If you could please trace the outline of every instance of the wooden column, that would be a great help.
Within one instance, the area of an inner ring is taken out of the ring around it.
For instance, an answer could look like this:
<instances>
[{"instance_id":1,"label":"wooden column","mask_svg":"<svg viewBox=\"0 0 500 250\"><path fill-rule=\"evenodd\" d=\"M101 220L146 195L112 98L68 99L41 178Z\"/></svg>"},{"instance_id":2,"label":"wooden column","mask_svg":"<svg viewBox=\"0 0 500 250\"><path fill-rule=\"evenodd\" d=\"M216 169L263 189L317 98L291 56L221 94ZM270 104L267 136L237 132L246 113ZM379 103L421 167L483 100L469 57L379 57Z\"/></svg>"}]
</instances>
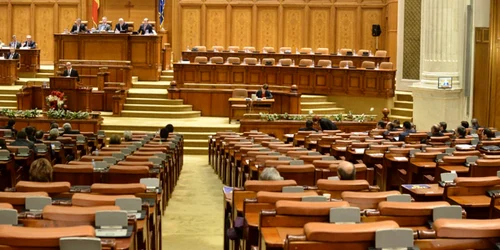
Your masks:
<instances>
[{"instance_id":1,"label":"wooden column","mask_svg":"<svg viewBox=\"0 0 500 250\"><path fill-rule=\"evenodd\" d=\"M488 126L492 126L495 127L500 126L500 109L495 108L500 104L500 97L498 92L500 89L499 87L500 83L500 72L497 70L500 65L500 0L491 0L490 15L490 29L489 64L489 70L488 74L489 78L489 96L483 97L488 99L488 109L482 112L488 113Z\"/></svg>"}]
</instances>

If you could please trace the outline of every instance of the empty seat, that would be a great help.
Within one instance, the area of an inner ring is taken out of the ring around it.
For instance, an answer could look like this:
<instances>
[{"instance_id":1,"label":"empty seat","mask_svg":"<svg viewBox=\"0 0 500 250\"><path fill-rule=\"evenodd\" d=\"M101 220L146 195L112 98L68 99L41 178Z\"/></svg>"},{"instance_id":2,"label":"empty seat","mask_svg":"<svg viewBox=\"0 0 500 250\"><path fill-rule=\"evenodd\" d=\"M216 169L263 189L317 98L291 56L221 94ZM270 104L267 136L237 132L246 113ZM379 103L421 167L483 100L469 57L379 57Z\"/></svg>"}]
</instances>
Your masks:
<instances>
[{"instance_id":1,"label":"empty seat","mask_svg":"<svg viewBox=\"0 0 500 250\"><path fill-rule=\"evenodd\" d=\"M208 58L205 56L196 56L194 62L197 63L206 63L208 62Z\"/></svg>"},{"instance_id":2,"label":"empty seat","mask_svg":"<svg viewBox=\"0 0 500 250\"><path fill-rule=\"evenodd\" d=\"M0 225L0 245L23 248L29 247L38 248L55 248L59 246L59 239L66 237L95 237L95 232L94 227L89 225L82 226L62 227L45 227L41 228Z\"/></svg>"},{"instance_id":3,"label":"empty seat","mask_svg":"<svg viewBox=\"0 0 500 250\"><path fill-rule=\"evenodd\" d=\"M318 61L318 66L325 67L330 67L332 64L331 60L325 60L323 59Z\"/></svg>"},{"instance_id":4,"label":"empty seat","mask_svg":"<svg viewBox=\"0 0 500 250\"><path fill-rule=\"evenodd\" d=\"M248 96L248 91L245 89L234 89L232 95L233 98L247 98Z\"/></svg>"},{"instance_id":5,"label":"empty seat","mask_svg":"<svg viewBox=\"0 0 500 250\"><path fill-rule=\"evenodd\" d=\"M231 64L240 64L240 58L238 57L228 57L227 60L228 63Z\"/></svg>"},{"instance_id":6,"label":"empty seat","mask_svg":"<svg viewBox=\"0 0 500 250\"><path fill-rule=\"evenodd\" d=\"M363 56L364 53L367 53L369 56L370 51L368 50L362 49L358 51L357 52L358 57L359 56Z\"/></svg>"},{"instance_id":7,"label":"empty seat","mask_svg":"<svg viewBox=\"0 0 500 250\"><path fill-rule=\"evenodd\" d=\"M375 238L375 231L383 229L390 229L399 228L399 225L393 221L381 221L377 222L354 224L335 224L314 222L308 223L304 226L304 231L307 241L332 242L343 242L347 243L360 242L373 242Z\"/></svg>"},{"instance_id":8,"label":"empty seat","mask_svg":"<svg viewBox=\"0 0 500 250\"><path fill-rule=\"evenodd\" d=\"M245 46L243 49L244 51L249 52L254 52L255 51L255 47L251 46Z\"/></svg>"},{"instance_id":9,"label":"empty seat","mask_svg":"<svg viewBox=\"0 0 500 250\"><path fill-rule=\"evenodd\" d=\"M346 66L349 67L353 67L353 61L347 60L343 61L340 61L339 64L339 68L345 68Z\"/></svg>"},{"instance_id":10,"label":"empty seat","mask_svg":"<svg viewBox=\"0 0 500 250\"><path fill-rule=\"evenodd\" d=\"M392 70L393 68L393 63L391 62L382 62L379 67L381 68L379 69Z\"/></svg>"},{"instance_id":11,"label":"empty seat","mask_svg":"<svg viewBox=\"0 0 500 250\"><path fill-rule=\"evenodd\" d=\"M243 60L245 64L250 65L256 65L257 63L257 58L244 58L244 60Z\"/></svg>"},{"instance_id":12,"label":"empty seat","mask_svg":"<svg viewBox=\"0 0 500 250\"><path fill-rule=\"evenodd\" d=\"M71 183L73 186L78 185L89 185L93 184L94 180L94 170L93 166L89 163L88 165L78 165L60 164L56 164L53 168L53 178L54 182L59 182L63 181Z\"/></svg>"},{"instance_id":13,"label":"empty seat","mask_svg":"<svg viewBox=\"0 0 500 250\"><path fill-rule=\"evenodd\" d=\"M0 203L0 209L13 209L13 208L12 204L8 203Z\"/></svg>"},{"instance_id":14,"label":"empty seat","mask_svg":"<svg viewBox=\"0 0 500 250\"><path fill-rule=\"evenodd\" d=\"M70 190L71 184L68 182L45 182L47 183L39 182L23 181L19 181L16 185L16 190L20 192L46 192L50 194L59 193L69 192Z\"/></svg>"},{"instance_id":15,"label":"empty seat","mask_svg":"<svg viewBox=\"0 0 500 250\"><path fill-rule=\"evenodd\" d=\"M300 51L301 54L311 54L313 52L312 48L301 48Z\"/></svg>"},{"instance_id":16,"label":"empty seat","mask_svg":"<svg viewBox=\"0 0 500 250\"><path fill-rule=\"evenodd\" d=\"M311 59L301 59L299 63L300 66L305 66L307 67L312 66L313 62Z\"/></svg>"},{"instance_id":17,"label":"empty seat","mask_svg":"<svg viewBox=\"0 0 500 250\"><path fill-rule=\"evenodd\" d=\"M24 205L25 203L26 197L40 196L41 197L49 197L48 193L46 192L0 192L0 203L7 203L13 205Z\"/></svg>"},{"instance_id":18,"label":"empty seat","mask_svg":"<svg viewBox=\"0 0 500 250\"><path fill-rule=\"evenodd\" d=\"M114 165L109 168L107 179L108 177L108 183L114 183L112 184L121 183L139 183L141 178L149 178L149 168L146 166L130 166ZM126 184L129 185L131 184Z\"/></svg>"},{"instance_id":19,"label":"empty seat","mask_svg":"<svg viewBox=\"0 0 500 250\"><path fill-rule=\"evenodd\" d=\"M44 219L49 220L55 221L74 222L95 222L95 213L98 211L120 210L119 206L98 206L88 207L66 206L59 206L49 205L44 207L42 214Z\"/></svg>"},{"instance_id":20,"label":"empty seat","mask_svg":"<svg viewBox=\"0 0 500 250\"><path fill-rule=\"evenodd\" d=\"M216 64L223 64L224 62L223 57L211 57L210 60L211 63Z\"/></svg>"},{"instance_id":21,"label":"empty seat","mask_svg":"<svg viewBox=\"0 0 500 250\"><path fill-rule=\"evenodd\" d=\"M378 50L377 52L376 50L375 56L378 57L386 57L387 55L387 51L383 50Z\"/></svg>"},{"instance_id":22,"label":"empty seat","mask_svg":"<svg viewBox=\"0 0 500 250\"><path fill-rule=\"evenodd\" d=\"M224 47L222 46L212 46L212 50L215 52L222 52L224 49Z\"/></svg>"},{"instance_id":23,"label":"empty seat","mask_svg":"<svg viewBox=\"0 0 500 250\"><path fill-rule=\"evenodd\" d=\"M316 49L316 53L318 53L324 55L328 55L329 53L329 49L327 48L318 48Z\"/></svg>"},{"instance_id":24,"label":"empty seat","mask_svg":"<svg viewBox=\"0 0 500 250\"><path fill-rule=\"evenodd\" d=\"M264 53L274 53L275 51L274 47L263 47L263 49L262 49Z\"/></svg>"},{"instance_id":25,"label":"empty seat","mask_svg":"<svg viewBox=\"0 0 500 250\"><path fill-rule=\"evenodd\" d=\"M273 58L264 58L262 61L262 65L266 65L270 66L275 65L275 59Z\"/></svg>"},{"instance_id":26,"label":"empty seat","mask_svg":"<svg viewBox=\"0 0 500 250\"><path fill-rule=\"evenodd\" d=\"M277 201L282 200L297 201L301 201L303 197L311 196L315 196L319 195L317 193L313 191L303 192L293 193L271 192L263 191L259 191L257 194L257 202L260 203L268 203L275 204ZM270 181L268 182L272 182L274 181Z\"/></svg>"},{"instance_id":27,"label":"empty seat","mask_svg":"<svg viewBox=\"0 0 500 250\"><path fill-rule=\"evenodd\" d=\"M375 67L375 62L371 61L363 61L361 67L361 68L370 69L374 69Z\"/></svg>"},{"instance_id":28,"label":"empty seat","mask_svg":"<svg viewBox=\"0 0 500 250\"><path fill-rule=\"evenodd\" d=\"M284 179L289 179L294 180L296 181L298 185L307 186L314 186L315 182L315 169L314 165L310 164L306 164L308 165L280 165L276 167L276 168L280 174Z\"/></svg>"},{"instance_id":29,"label":"empty seat","mask_svg":"<svg viewBox=\"0 0 500 250\"><path fill-rule=\"evenodd\" d=\"M496 238L500 237L500 219L481 220L473 219L452 219L440 218L433 223L433 227L436 232L436 236L440 238L448 238L452 239L465 238Z\"/></svg>"},{"instance_id":30,"label":"empty seat","mask_svg":"<svg viewBox=\"0 0 500 250\"><path fill-rule=\"evenodd\" d=\"M146 191L146 185L142 184L137 181L136 183L116 184L109 184L97 183L92 185L91 188L92 193L107 194L115 195L124 194L128 194L145 193ZM143 166L143 168L148 168L144 166Z\"/></svg>"},{"instance_id":31,"label":"empty seat","mask_svg":"<svg viewBox=\"0 0 500 250\"><path fill-rule=\"evenodd\" d=\"M292 60L288 58L284 58L279 60L279 64L282 66L290 66L292 64Z\"/></svg>"},{"instance_id":32,"label":"empty seat","mask_svg":"<svg viewBox=\"0 0 500 250\"><path fill-rule=\"evenodd\" d=\"M239 46L229 46L228 49L229 52L238 52L239 50Z\"/></svg>"},{"instance_id":33,"label":"empty seat","mask_svg":"<svg viewBox=\"0 0 500 250\"><path fill-rule=\"evenodd\" d=\"M286 52L290 53L291 51L291 47L281 47L279 51L281 53L285 53Z\"/></svg>"},{"instance_id":34,"label":"empty seat","mask_svg":"<svg viewBox=\"0 0 500 250\"><path fill-rule=\"evenodd\" d=\"M280 215L315 216L329 216L331 208L349 207L349 203L345 201L333 202L309 202L297 201L281 200L276 202L276 213Z\"/></svg>"},{"instance_id":35,"label":"empty seat","mask_svg":"<svg viewBox=\"0 0 500 250\"><path fill-rule=\"evenodd\" d=\"M373 209L377 208L379 203L386 200L387 196L394 195L400 195L399 191L372 192L358 192L346 191L341 193L342 200L349 202L350 206L359 207L361 210L366 209Z\"/></svg>"},{"instance_id":36,"label":"empty seat","mask_svg":"<svg viewBox=\"0 0 500 250\"><path fill-rule=\"evenodd\" d=\"M114 206L116 201L116 199L123 198L135 198L135 196L133 195L107 195L89 194L77 193L72 196L72 205L74 206L85 207L108 206Z\"/></svg>"},{"instance_id":37,"label":"empty seat","mask_svg":"<svg viewBox=\"0 0 500 250\"><path fill-rule=\"evenodd\" d=\"M249 180L247 180L244 185L245 190L248 191L262 191L277 192L281 192L283 187L288 186L296 186L297 182L294 180L287 180L271 181Z\"/></svg>"},{"instance_id":38,"label":"empty seat","mask_svg":"<svg viewBox=\"0 0 500 250\"><path fill-rule=\"evenodd\" d=\"M340 55L344 56L347 55L348 52L352 52L352 49L348 49L344 48L339 50Z\"/></svg>"},{"instance_id":39,"label":"empty seat","mask_svg":"<svg viewBox=\"0 0 500 250\"><path fill-rule=\"evenodd\" d=\"M206 46L194 46L193 49L198 51L199 52L205 52L207 51Z\"/></svg>"}]
</instances>

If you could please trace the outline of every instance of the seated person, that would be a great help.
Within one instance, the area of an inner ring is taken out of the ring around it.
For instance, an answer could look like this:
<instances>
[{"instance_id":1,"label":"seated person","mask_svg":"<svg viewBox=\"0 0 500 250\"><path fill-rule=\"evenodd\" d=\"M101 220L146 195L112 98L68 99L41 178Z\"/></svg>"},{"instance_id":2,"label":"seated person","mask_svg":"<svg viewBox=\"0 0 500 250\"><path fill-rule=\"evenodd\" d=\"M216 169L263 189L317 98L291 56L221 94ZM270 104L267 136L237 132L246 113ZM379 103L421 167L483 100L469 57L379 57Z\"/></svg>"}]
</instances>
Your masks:
<instances>
[{"instance_id":1,"label":"seated person","mask_svg":"<svg viewBox=\"0 0 500 250\"><path fill-rule=\"evenodd\" d=\"M396 119L391 123L393 123L396 130L400 130L401 129L401 125L399 120L397 119Z\"/></svg>"},{"instance_id":2,"label":"seated person","mask_svg":"<svg viewBox=\"0 0 500 250\"><path fill-rule=\"evenodd\" d=\"M43 143L43 139L44 133L42 130L38 130L37 132L36 130L35 137L35 143Z\"/></svg>"},{"instance_id":3,"label":"seated person","mask_svg":"<svg viewBox=\"0 0 500 250\"><path fill-rule=\"evenodd\" d=\"M273 99L273 97L271 93L268 89L268 84L264 84L256 93L256 95L258 98L262 98L263 100L268 99Z\"/></svg>"},{"instance_id":4,"label":"seated person","mask_svg":"<svg viewBox=\"0 0 500 250\"><path fill-rule=\"evenodd\" d=\"M54 129L59 129L59 127L58 123L54 122L53 121L50 125L50 127L49 132L50 130L56 128Z\"/></svg>"},{"instance_id":5,"label":"seated person","mask_svg":"<svg viewBox=\"0 0 500 250\"><path fill-rule=\"evenodd\" d=\"M39 182L50 182L52 181L52 177L53 169L51 163L45 158L40 158L34 161L33 161L30 167L29 171L30 181Z\"/></svg>"},{"instance_id":6,"label":"seated person","mask_svg":"<svg viewBox=\"0 0 500 250\"><path fill-rule=\"evenodd\" d=\"M47 139L51 141L55 141L59 135L59 130L57 128L53 128L49 131L49 135Z\"/></svg>"},{"instance_id":7,"label":"seated person","mask_svg":"<svg viewBox=\"0 0 500 250\"><path fill-rule=\"evenodd\" d=\"M339 163L337 170L337 174L340 180L355 180L356 178L356 171L354 166L351 162L345 161L343 161Z\"/></svg>"},{"instance_id":8,"label":"seated person","mask_svg":"<svg viewBox=\"0 0 500 250\"><path fill-rule=\"evenodd\" d=\"M33 49L35 49L37 45L36 44L32 39L33 38L29 35L26 36L26 41L23 43L21 47Z\"/></svg>"},{"instance_id":9,"label":"seated person","mask_svg":"<svg viewBox=\"0 0 500 250\"><path fill-rule=\"evenodd\" d=\"M259 178L259 180L266 180L271 181L280 180L284 180L284 178L282 177L277 169L273 167L267 167L260 173Z\"/></svg>"},{"instance_id":10,"label":"seated person","mask_svg":"<svg viewBox=\"0 0 500 250\"><path fill-rule=\"evenodd\" d=\"M11 47L9 53L7 53L6 59L19 59L19 52L18 54L15 50L15 48Z\"/></svg>"},{"instance_id":11,"label":"seated person","mask_svg":"<svg viewBox=\"0 0 500 250\"><path fill-rule=\"evenodd\" d=\"M436 124L434 124L431 128L431 136L444 136L444 135L440 130L440 126Z\"/></svg>"},{"instance_id":12,"label":"seated person","mask_svg":"<svg viewBox=\"0 0 500 250\"><path fill-rule=\"evenodd\" d=\"M167 124L165 128L166 128L169 133L173 133L174 131L174 126L171 124Z\"/></svg>"},{"instance_id":13,"label":"seated person","mask_svg":"<svg viewBox=\"0 0 500 250\"><path fill-rule=\"evenodd\" d=\"M0 139L0 149L7 149L7 147L5 139Z\"/></svg>"},{"instance_id":14,"label":"seated person","mask_svg":"<svg viewBox=\"0 0 500 250\"><path fill-rule=\"evenodd\" d=\"M143 22L140 26L138 32L140 35L149 34L153 34L153 29L151 24L149 24L149 22L148 18L144 18Z\"/></svg>"},{"instance_id":15,"label":"seated person","mask_svg":"<svg viewBox=\"0 0 500 250\"><path fill-rule=\"evenodd\" d=\"M162 128L160 131L160 138L163 140L167 140L169 136L169 132L166 128Z\"/></svg>"},{"instance_id":16,"label":"seated person","mask_svg":"<svg viewBox=\"0 0 500 250\"><path fill-rule=\"evenodd\" d=\"M63 130L64 130L62 134L60 135L63 136L65 134L80 134L80 131L78 130L72 130L71 124L70 123L67 123L63 124Z\"/></svg>"},{"instance_id":17,"label":"seated person","mask_svg":"<svg viewBox=\"0 0 500 250\"><path fill-rule=\"evenodd\" d=\"M86 27L82 22L81 24L81 19L79 18L77 18L74 25L72 27L71 31L69 32L74 33L86 32Z\"/></svg>"},{"instance_id":18,"label":"seated person","mask_svg":"<svg viewBox=\"0 0 500 250\"><path fill-rule=\"evenodd\" d=\"M17 40L17 39L16 35L13 35L12 38L11 42L9 43L9 47L16 49L19 49L21 46L21 42Z\"/></svg>"},{"instance_id":19,"label":"seated person","mask_svg":"<svg viewBox=\"0 0 500 250\"><path fill-rule=\"evenodd\" d=\"M28 126L24 129L27 135L28 140L32 142L35 142L35 138L34 136L36 131L33 127L29 126Z\"/></svg>"},{"instance_id":20,"label":"seated person","mask_svg":"<svg viewBox=\"0 0 500 250\"><path fill-rule=\"evenodd\" d=\"M483 139L486 140L491 140L496 137L495 132L494 132L490 129L489 128L485 128L483 132Z\"/></svg>"},{"instance_id":21,"label":"seated person","mask_svg":"<svg viewBox=\"0 0 500 250\"><path fill-rule=\"evenodd\" d=\"M313 119L313 122L319 124L320 127L322 131L329 130L336 130L338 129L336 125L330 119L326 118L319 118L319 116L315 116Z\"/></svg>"},{"instance_id":22,"label":"seated person","mask_svg":"<svg viewBox=\"0 0 500 250\"><path fill-rule=\"evenodd\" d=\"M462 126L458 126L455 132L455 137L458 139L465 139L466 137L466 128Z\"/></svg>"},{"instance_id":23,"label":"seated person","mask_svg":"<svg viewBox=\"0 0 500 250\"><path fill-rule=\"evenodd\" d=\"M469 124L468 121L461 121L461 126L465 128L469 128Z\"/></svg>"},{"instance_id":24,"label":"seated person","mask_svg":"<svg viewBox=\"0 0 500 250\"><path fill-rule=\"evenodd\" d=\"M403 131L399 136L399 140L397 141L405 141L405 137L409 135L411 133L415 133L415 131L412 127L412 125L409 121L405 121L403 124Z\"/></svg>"},{"instance_id":25,"label":"seated person","mask_svg":"<svg viewBox=\"0 0 500 250\"><path fill-rule=\"evenodd\" d=\"M63 75L61 76L72 77L76 77L78 82L80 81L79 74L77 70L73 69L72 70L72 66L71 62L67 62L66 64L66 68L63 72Z\"/></svg>"},{"instance_id":26,"label":"seated person","mask_svg":"<svg viewBox=\"0 0 500 250\"><path fill-rule=\"evenodd\" d=\"M313 127L313 123L314 125L313 121L309 120L307 120L306 123L306 127L298 129L300 130L298 131L313 131L317 132L318 130Z\"/></svg>"},{"instance_id":27,"label":"seated person","mask_svg":"<svg viewBox=\"0 0 500 250\"><path fill-rule=\"evenodd\" d=\"M132 141L132 132L130 131L124 131L124 135L123 138L124 136L124 141Z\"/></svg>"},{"instance_id":28,"label":"seated person","mask_svg":"<svg viewBox=\"0 0 500 250\"><path fill-rule=\"evenodd\" d=\"M390 123L387 123L386 128L387 129L383 134L385 138L387 136L391 133L389 132L397 131L395 126L392 122L388 122Z\"/></svg>"},{"instance_id":29,"label":"seated person","mask_svg":"<svg viewBox=\"0 0 500 250\"><path fill-rule=\"evenodd\" d=\"M120 136L116 135L112 135L110 138L109 144L112 145L114 145L121 144L121 140Z\"/></svg>"},{"instance_id":30,"label":"seated person","mask_svg":"<svg viewBox=\"0 0 500 250\"><path fill-rule=\"evenodd\" d=\"M118 22L115 26L115 31L119 31L121 33L127 33L128 31L128 24L126 23L125 22L123 18L119 18Z\"/></svg>"},{"instance_id":31,"label":"seated person","mask_svg":"<svg viewBox=\"0 0 500 250\"><path fill-rule=\"evenodd\" d=\"M28 140L27 139L27 135L25 131L20 131L17 133L16 140L10 143L11 146L27 146L29 149L34 150L34 143Z\"/></svg>"},{"instance_id":32,"label":"seated person","mask_svg":"<svg viewBox=\"0 0 500 250\"><path fill-rule=\"evenodd\" d=\"M448 133L449 131L447 129L447 123L443 121L444 122L440 122L439 124L441 133Z\"/></svg>"},{"instance_id":33,"label":"seated person","mask_svg":"<svg viewBox=\"0 0 500 250\"><path fill-rule=\"evenodd\" d=\"M15 126L16 121L13 119L9 119L9 122L8 120L7 126L1 127L3 129L10 129L12 132L14 137L17 133L17 129L16 131Z\"/></svg>"},{"instance_id":34,"label":"seated person","mask_svg":"<svg viewBox=\"0 0 500 250\"><path fill-rule=\"evenodd\" d=\"M385 129L386 127L386 122L381 120L382 121L377 122L377 126L376 129Z\"/></svg>"},{"instance_id":35,"label":"seated person","mask_svg":"<svg viewBox=\"0 0 500 250\"><path fill-rule=\"evenodd\" d=\"M471 121L471 127L476 130L480 128L482 127L480 126L477 119L475 118L474 117Z\"/></svg>"},{"instance_id":36,"label":"seated person","mask_svg":"<svg viewBox=\"0 0 500 250\"><path fill-rule=\"evenodd\" d=\"M107 22L107 17L102 17L102 21L98 26L98 31L101 32L106 32L111 31L111 27Z\"/></svg>"}]
</instances>

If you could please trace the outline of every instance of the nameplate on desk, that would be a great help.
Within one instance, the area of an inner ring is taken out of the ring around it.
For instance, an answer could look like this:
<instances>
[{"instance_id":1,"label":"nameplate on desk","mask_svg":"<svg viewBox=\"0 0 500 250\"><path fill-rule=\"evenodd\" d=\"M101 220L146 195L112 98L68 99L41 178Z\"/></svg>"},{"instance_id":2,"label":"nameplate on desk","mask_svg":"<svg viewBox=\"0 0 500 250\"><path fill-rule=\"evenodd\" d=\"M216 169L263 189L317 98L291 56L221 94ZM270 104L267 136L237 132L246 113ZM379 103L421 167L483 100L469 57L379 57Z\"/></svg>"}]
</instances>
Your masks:
<instances>
[{"instance_id":1,"label":"nameplate on desk","mask_svg":"<svg viewBox=\"0 0 500 250\"><path fill-rule=\"evenodd\" d=\"M252 51L254 52L251 52L257 54L261 52L259 51Z\"/></svg>"},{"instance_id":2,"label":"nameplate on desk","mask_svg":"<svg viewBox=\"0 0 500 250\"><path fill-rule=\"evenodd\" d=\"M197 62L200 64L207 64L207 62Z\"/></svg>"},{"instance_id":3,"label":"nameplate on desk","mask_svg":"<svg viewBox=\"0 0 500 250\"><path fill-rule=\"evenodd\" d=\"M284 54L291 54L291 51L285 51Z\"/></svg>"},{"instance_id":4,"label":"nameplate on desk","mask_svg":"<svg viewBox=\"0 0 500 250\"><path fill-rule=\"evenodd\" d=\"M307 66L303 64L299 64L299 67L307 67Z\"/></svg>"},{"instance_id":5,"label":"nameplate on desk","mask_svg":"<svg viewBox=\"0 0 500 250\"><path fill-rule=\"evenodd\" d=\"M179 63L184 64L190 64L190 63L189 59L188 61L182 61Z\"/></svg>"}]
</instances>

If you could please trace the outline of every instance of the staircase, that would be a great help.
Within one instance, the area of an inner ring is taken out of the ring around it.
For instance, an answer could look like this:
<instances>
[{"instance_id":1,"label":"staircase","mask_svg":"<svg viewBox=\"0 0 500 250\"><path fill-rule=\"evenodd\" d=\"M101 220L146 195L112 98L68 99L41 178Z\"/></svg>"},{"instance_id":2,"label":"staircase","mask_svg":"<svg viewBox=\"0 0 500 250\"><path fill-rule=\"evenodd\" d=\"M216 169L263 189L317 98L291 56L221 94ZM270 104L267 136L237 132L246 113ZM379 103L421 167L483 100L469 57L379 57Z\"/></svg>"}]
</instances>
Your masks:
<instances>
[{"instance_id":1,"label":"staircase","mask_svg":"<svg viewBox=\"0 0 500 250\"><path fill-rule=\"evenodd\" d=\"M396 94L394 98L394 106L391 110L389 117L391 121L396 119L400 120L401 123L405 121L411 121L413 117L413 100L412 93L408 92L396 91Z\"/></svg>"},{"instance_id":2,"label":"staircase","mask_svg":"<svg viewBox=\"0 0 500 250\"><path fill-rule=\"evenodd\" d=\"M39 72L36 73L35 77L38 78L47 78L51 77L55 75L55 70L53 68L45 67L41 67L39 71Z\"/></svg>"},{"instance_id":3,"label":"staircase","mask_svg":"<svg viewBox=\"0 0 500 250\"><path fill-rule=\"evenodd\" d=\"M327 101L327 96L313 95L302 95L300 100L301 106L301 114L308 114L312 111L315 114L327 114L329 115L334 114L345 113L345 109L337 107L335 102L331 102Z\"/></svg>"},{"instance_id":4,"label":"staircase","mask_svg":"<svg viewBox=\"0 0 500 250\"><path fill-rule=\"evenodd\" d=\"M19 92L20 86L15 85L13 86L1 86L0 89L0 109L8 109L17 110L17 100L16 93Z\"/></svg>"}]
</instances>

